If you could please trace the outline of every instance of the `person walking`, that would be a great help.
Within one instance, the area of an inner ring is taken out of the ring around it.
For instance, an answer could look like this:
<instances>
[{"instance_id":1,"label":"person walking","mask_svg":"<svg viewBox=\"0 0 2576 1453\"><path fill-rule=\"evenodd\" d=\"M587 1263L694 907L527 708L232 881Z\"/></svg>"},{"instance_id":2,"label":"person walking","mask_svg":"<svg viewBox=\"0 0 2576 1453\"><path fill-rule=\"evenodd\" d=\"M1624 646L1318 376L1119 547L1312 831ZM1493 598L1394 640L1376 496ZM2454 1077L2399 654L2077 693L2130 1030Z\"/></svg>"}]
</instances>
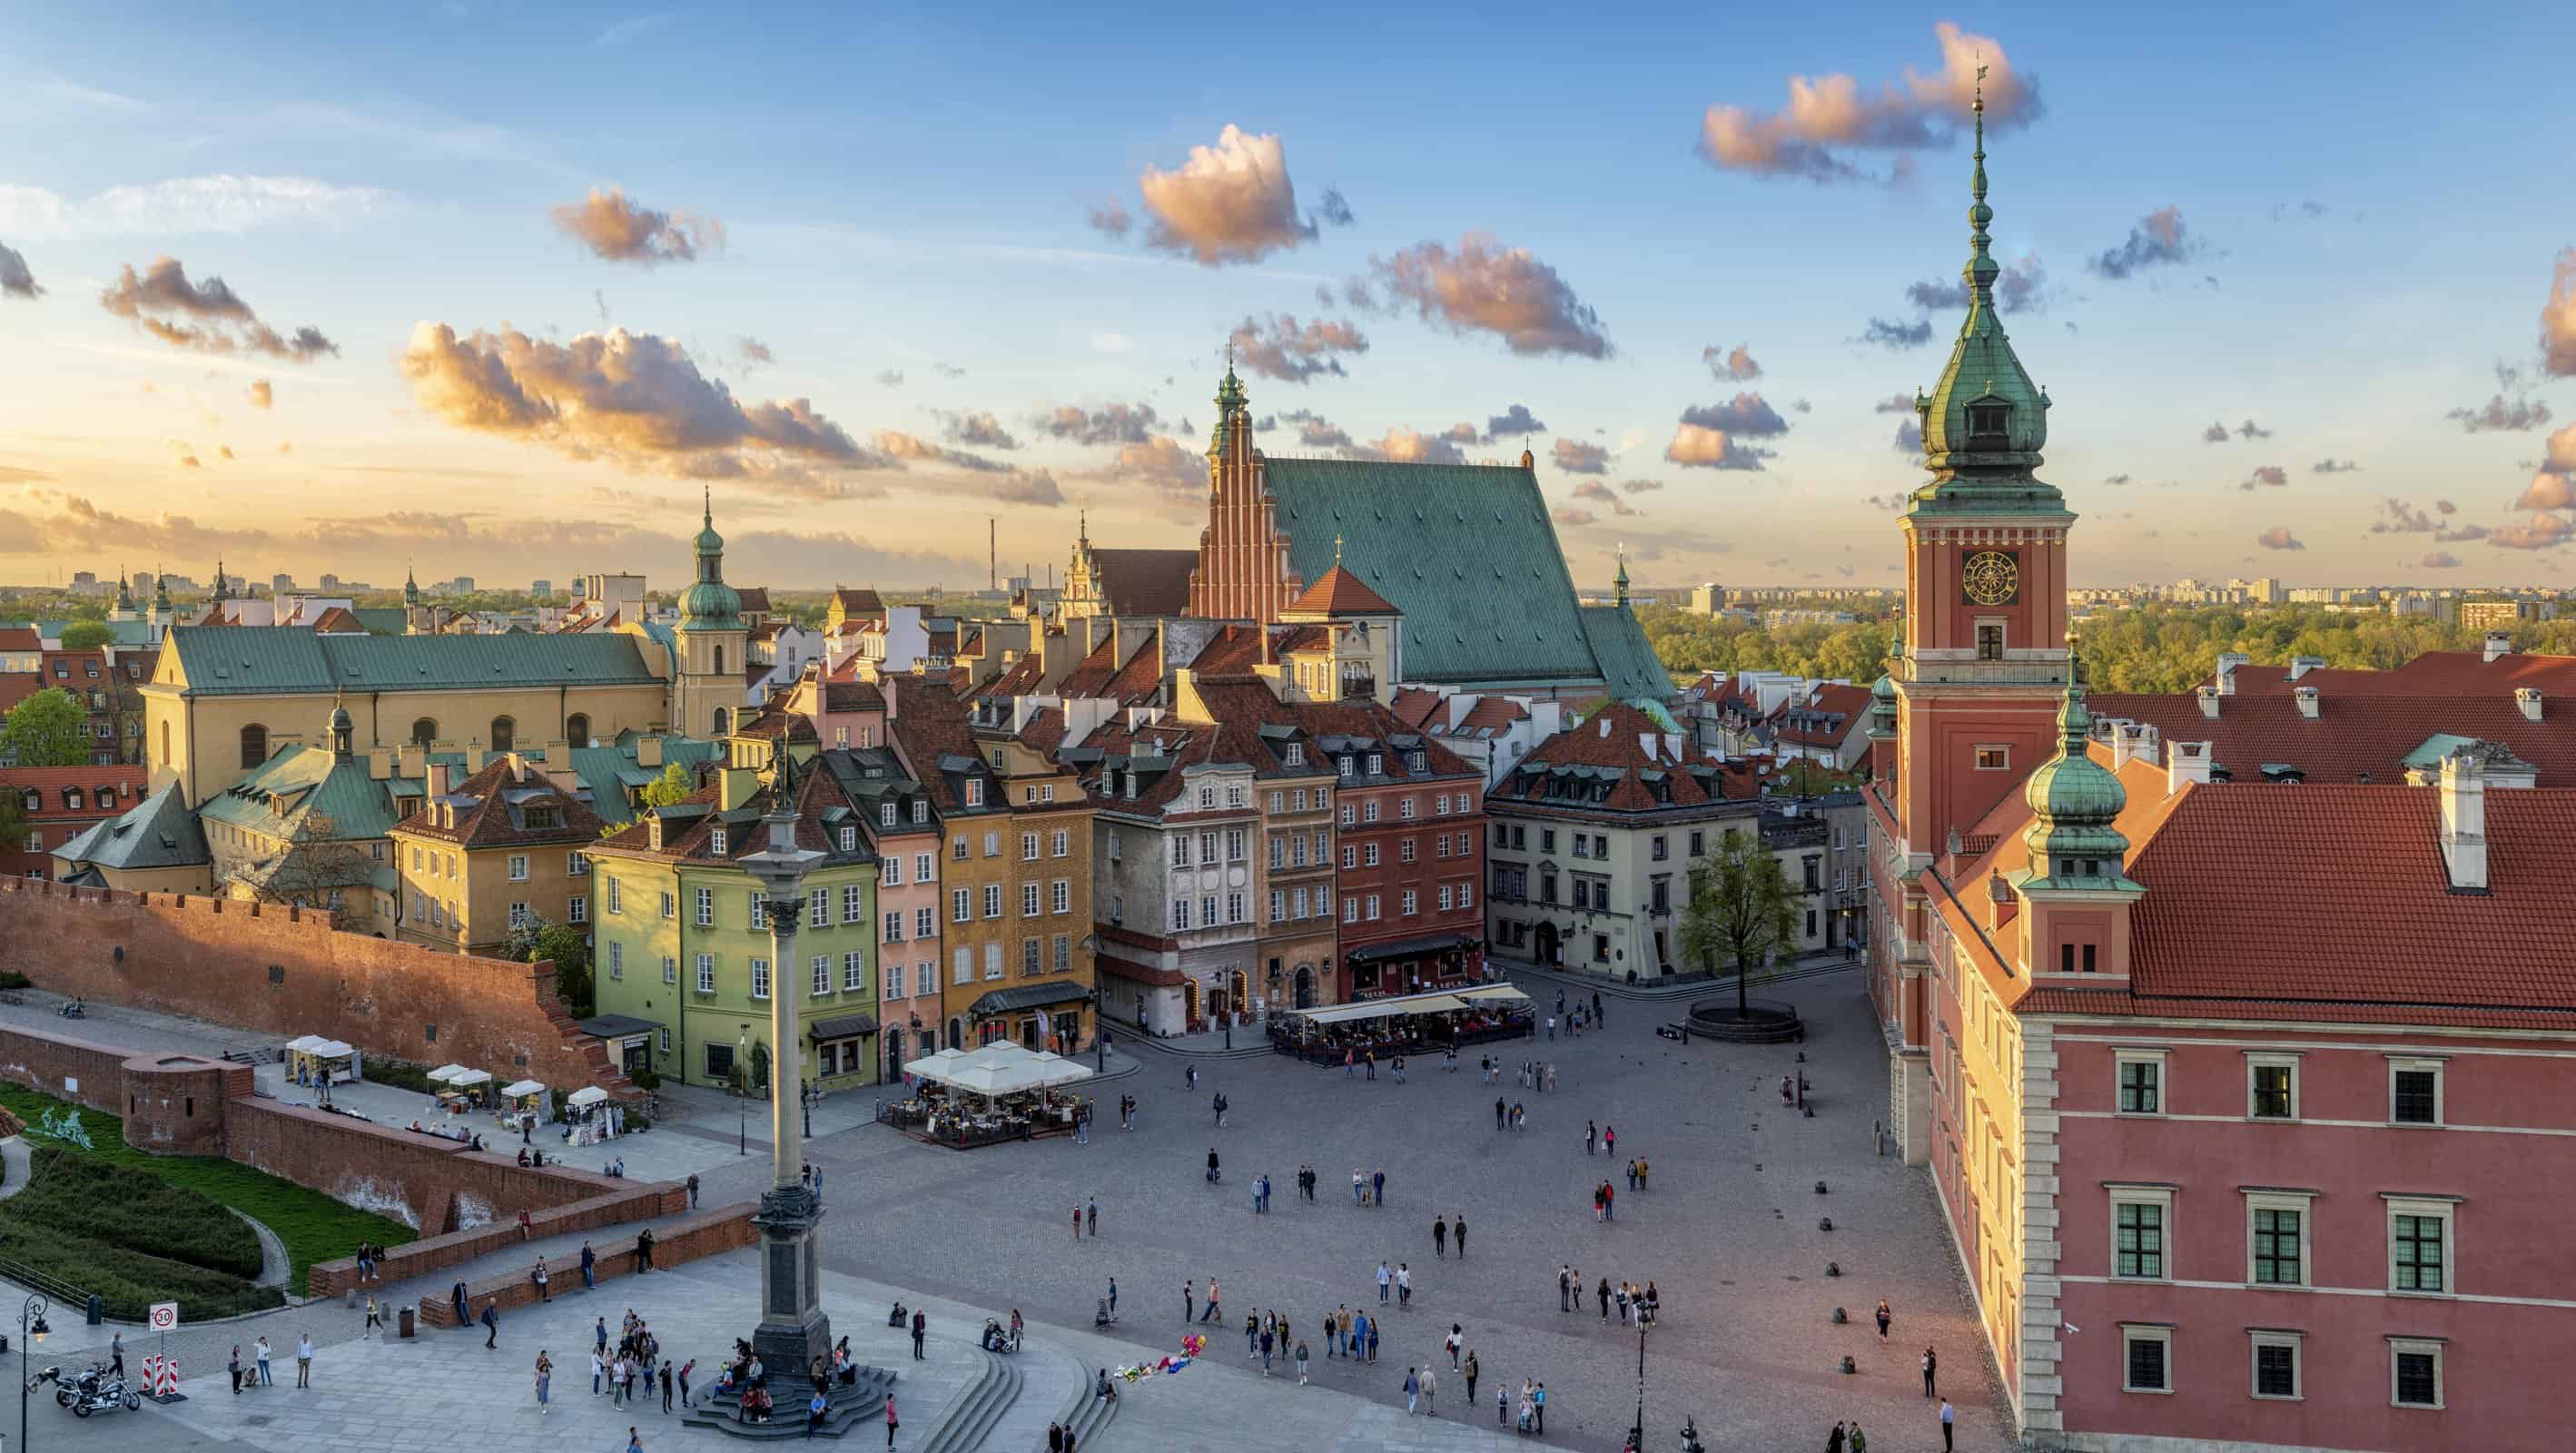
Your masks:
<instances>
[{"instance_id":1,"label":"person walking","mask_svg":"<svg viewBox=\"0 0 2576 1453\"><path fill-rule=\"evenodd\" d=\"M1221 1320L1220 1291L1217 1279L1212 1275L1208 1281L1205 1310L1199 1319L1202 1323Z\"/></svg>"},{"instance_id":2,"label":"person walking","mask_svg":"<svg viewBox=\"0 0 2576 1453\"><path fill-rule=\"evenodd\" d=\"M1398 1302L1400 1306L1409 1307L1411 1290L1409 1271L1409 1266L1399 1261L1397 1269Z\"/></svg>"},{"instance_id":3,"label":"person walking","mask_svg":"<svg viewBox=\"0 0 2576 1453\"><path fill-rule=\"evenodd\" d=\"M487 1330L487 1350L497 1350L497 1299L487 1301L478 1320ZM262 1369L264 1374L266 1369L266 1358L262 1357Z\"/></svg>"},{"instance_id":4,"label":"person walking","mask_svg":"<svg viewBox=\"0 0 2576 1453\"><path fill-rule=\"evenodd\" d=\"M1417 1415L1420 1389L1420 1382L1414 1369L1409 1367L1402 1387L1406 1398L1408 1415Z\"/></svg>"},{"instance_id":5,"label":"person walking","mask_svg":"<svg viewBox=\"0 0 2576 1453\"><path fill-rule=\"evenodd\" d=\"M1392 1283L1392 1273L1388 1264L1382 1260L1376 1272L1376 1282L1380 1305L1387 1305L1390 1299Z\"/></svg>"},{"instance_id":6,"label":"person walking","mask_svg":"<svg viewBox=\"0 0 2576 1453\"><path fill-rule=\"evenodd\" d=\"M1846 1441L1846 1428L1843 1422L1837 1421L1830 1431L1825 1453L1844 1453Z\"/></svg>"},{"instance_id":7,"label":"person walking","mask_svg":"<svg viewBox=\"0 0 2576 1453\"><path fill-rule=\"evenodd\" d=\"M1596 1292L1600 1309L1600 1319L1606 1323L1609 1317L1610 1289L1606 1276L1602 1276L1598 1281Z\"/></svg>"},{"instance_id":8,"label":"person walking","mask_svg":"<svg viewBox=\"0 0 2576 1453\"><path fill-rule=\"evenodd\" d=\"M1114 1276L1108 1279L1108 1292L1106 1300L1109 1313L1113 1319L1116 1314L1118 1295L1117 1286Z\"/></svg>"},{"instance_id":9,"label":"person walking","mask_svg":"<svg viewBox=\"0 0 2576 1453\"><path fill-rule=\"evenodd\" d=\"M1294 1354L1299 1386L1305 1386L1309 1382L1309 1346L1302 1340L1295 1344Z\"/></svg>"},{"instance_id":10,"label":"person walking","mask_svg":"<svg viewBox=\"0 0 2576 1453\"><path fill-rule=\"evenodd\" d=\"M924 1347L926 1336L926 1316L921 1310L915 1310L911 1323L912 1356L914 1360L925 1360ZM888 1416L891 1422L891 1411Z\"/></svg>"},{"instance_id":11,"label":"person walking","mask_svg":"<svg viewBox=\"0 0 2576 1453\"><path fill-rule=\"evenodd\" d=\"M1184 1321L1186 1325L1193 1321L1194 1297L1194 1290L1193 1283L1185 1278L1183 1287L1184 1309Z\"/></svg>"},{"instance_id":12,"label":"person walking","mask_svg":"<svg viewBox=\"0 0 2576 1453\"><path fill-rule=\"evenodd\" d=\"M125 1376L123 1345L121 1331L112 1335L110 1369L113 1376L120 1379Z\"/></svg>"},{"instance_id":13,"label":"person walking","mask_svg":"<svg viewBox=\"0 0 2576 1453\"><path fill-rule=\"evenodd\" d=\"M1089 1225L1089 1235L1096 1238L1098 1233L1099 1213L1096 1196L1087 1199L1087 1217Z\"/></svg>"},{"instance_id":14,"label":"person walking","mask_svg":"<svg viewBox=\"0 0 2576 1453\"><path fill-rule=\"evenodd\" d=\"M1944 1453L1952 1453L1954 1446L1955 1411L1950 1402L1944 1398L1941 1403L1939 1417L1943 1441Z\"/></svg>"},{"instance_id":15,"label":"person walking","mask_svg":"<svg viewBox=\"0 0 2576 1453\"><path fill-rule=\"evenodd\" d=\"M1937 1356L1933 1348L1927 1344L1921 1360L1921 1368L1924 1391L1923 1395L1927 1400L1936 1396L1937 1378Z\"/></svg>"},{"instance_id":16,"label":"person walking","mask_svg":"<svg viewBox=\"0 0 2576 1453\"><path fill-rule=\"evenodd\" d=\"M1547 1391L1543 1380L1537 1383L1532 1398L1535 1417L1534 1435L1544 1436L1544 1417L1548 1399Z\"/></svg>"},{"instance_id":17,"label":"person walking","mask_svg":"<svg viewBox=\"0 0 2576 1453\"><path fill-rule=\"evenodd\" d=\"M1386 1175L1383 1169L1379 1168L1372 1173L1371 1182L1371 1199L1373 1204L1382 1209L1384 1205L1384 1187L1386 1180Z\"/></svg>"},{"instance_id":18,"label":"person walking","mask_svg":"<svg viewBox=\"0 0 2576 1453\"><path fill-rule=\"evenodd\" d=\"M1570 1264L1561 1264L1557 1284L1559 1295L1561 1313L1569 1310L1569 1300L1571 1289L1571 1271Z\"/></svg>"},{"instance_id":19,"label":"person walking","mask_svg":"<svg viewBox=\"0 0 2576 1453\"><path fill-rule=\"evenodd\" d=\"M1072 1208L1071 1217L1072 1237L1078 1242L1083 1238L1083 1214L1082 1207L1078 1205Z\"/></svg>"},{"instance_id":20,"label":"person walking","mask_svg":"<svg viewBox=\"0 0 2576 1453\"><path fill-rule=\"evenodd\" d=\"M1272 1376L1275 1328L1265 1328L1260 1333L1259 1348L1264 1378Z\"/></svg>"},{"instance_id":21,"label":"person walking","mask_svg":"<svg viewBox=\"0 0 2576 1453\"><path fill-rule=\"evenodd\" d=\"M531 1275L532 1281L538 1291L541 1302L550 1301L549 1274L543 1258L537 1260Z\"/></svg>"},{"instance_id":22,"label":"person walking","mask_svg":"<svg viewBox=\"0 0 2576 1453\"><path fill-rule=\"evenodd\" d=\"M889 1390L885 1400L883 1415L887 1432L887 1448L892 1449L895 1443L896 1433L900 1426L895 1395Z\"/></svg>"},{"instance_id":23,"label":"person walking","mask_svg":"<svg viewBox=\"0 0 2576 1453\"><path fill-rule=\"evenodd\" d=\"M1605 1127L1603 1134L1603 1151L1605 1155L1615 1157L1615 1127Z\"/></svg>"},{"instance_id":24,"label":"person walking","mask_svg":"<svg viewBox=\"0 0 2576 1453\"><path fill-rule=\"evenodd\" d=\"M1465 1356L1462 1369L1466 1385L1467 1408L1471 1415L1475 1404L1475 1389L1479 1374L1479 1362L1475 1353L1470 1349Z\"/></svg>"},{"instance_id":25,"label":"person walking","mask_svg":"<svg viewBox=\"0 0 2576 1453\"><path fill-rule=\"evenodd\" d=\"M1874 1313L1877 1329L1883 1341L1887 1339L1892 1319L1892 1313L1889 1302L1883 1297L1878 1300Z\"/></svg>"},{"instance_id":26,"label":"person walking","mask_svg":"<svg viewBox=\"0 0 2576 1453\"><path fill-rule=\"evenodd\" d=\"M662 1412L667 1415L672 1411L674 1386L673 1369L670 1360L665 1358L661 1361L658 1373L658 1380Z\"/></svg>"},{"instance_id":27,"label":"person walking","mask_svg":"<svg viewBox=\"0 0 2576 1453\"><path fill-rule=\"evenodd\" d=\"M1228 1104L1226 1096L1220 1091L1215 1094L1213 1100L1216 1128L1223 1128Z\"/></svg>"},{"instance_id":28,"label":"person walking","mask_svg":"<svg viewBox=\"0 0 2576 1453\"><path fill-rule=\"evenodd\" d=\"M1594 1154L1596 1142L1598 1137L1597 1123L1588 1119L1585 1137L1585 1147L1587 1156Z\"/></svg>"},{"instance_id":29,"label":"person walking","mask_svg":"<svg viewBox=\"0 0 2576 1453\"><path fill-rule=\"evenodd\" d=\"M1436 1396L1436 1372L1434 1367L1425 1364L1420 1373L1420 1383L1426 1414L1437 1417Z\"/></svg>"},{"instance_id":30,"label":"person walking","mask_svg":"<svg viewBox=\"0 0 2576 1453\"><path fill-rule=\"evenodd\" d=\"M311 1367L314 1355L314 1345L308 1331L300 1331L296 1354L297 1366L297 1388L310 1390Z\"/></svg>"},{"instance_id":31,"label":"person walking","mask_svg":"<svg viewBox=\"0 0 2576 1453\"><path fill-rule=\"evenodd\" d=\"M273 1385L273 1379L271 1375L271 1346L263 1334L255 1342L255 1357L257 1373L257 1385L264 1387Z\"/></svg>"},{"instance_id":32,"label":"person walking","mask_svg":"<svg viewBox=\"0 0 2576 1453\"><path fill-rule=\"evenodd\" d=\"M694 1358L682 1363L675 1374L680 1402L684 1406L688 1405L690 1397L690 1383L694 1368Z\"/></svg>"},{"instance_id":33,"label":"person walking","mask_svg":"<svg viewBox=\"0 0 2576 1453\"><path fill-rule=\"evenodd\" d=\"M1867 1439L1860 1426L1855 1421L1851 1426L1848 1447L1849 1453L1866 1453Z\"/></svg>"},{"instance_id":34,"label":"person walking","mask_svg":"<svg viewBox=\"0 0 2576 1453\"><path fill-rule=\"evenodd\" d=\"M1451 1240L1457 1255L1463 1260L1467 1254L1467 1228L1462 1213L1453 1212L1451 1232Z\"/></svg>"},{"instance_id":35,"label":"person walking","mask_svg":"<svg viewBox=\"0 0 2576 1453\"><path fill-rule=\"evenodd\" d=\"M239 1344L232 1344L228 1365L232 1394L238 1396L242 1388L244 1371L242 1364L241 1349Z\"/></svg>"},{"instance_id":36,"label":"person walking","mask_svg":"<svg viewBox=\"0 0 2576 1453\"><path fill-rule=\"evenodd\" d=\"M585 1291L596 1289L595 1275L596 1253L591 1243L587 1239L582 1243L579 1260L581 1275Z\"/></svg>"},{"instance_id":37,"label":"person walking","mask_svg":"<svg viewBox=\"0 0 2576 1453\"><path fill-rule=\"evenodd\" d=\"M1498 1132L1505 1130L1507 1107L1504 1097L1498 1096L1494 1104L1496 1127Z\"/></svg>"},{"instance_id":38,"label":"person walking","mask_svg":"<svg viewBox=\"0 0 2576 1453\"><path fill-rule=\"evenodd\" d=\"M1451 1358L1453 1370L1459 1370L1463 1339L1463 1332L1460 1324L1453 1322L1445 1342L1446 1349Z\"/></svg>"},{"instance_id":39,"label":"person walking","mask_svg":"<svg viewBox=\"0 0 2576 1453\"><path fill-rule=\"evenodd\" d=\"M1434 1242L1436 1259L1445 1259L1446 1251L1446 1226L1444 1220L1435 1215L1432 1228L1432 1237Z\"/></svg>"},{"instance_id":40,"label":"person walking","mask_svg":"<svg viewBox=\"0 0 2576 1453\"><path fill-rule=\"evenodd\" d=\"M1377 1361L1381 1334L1381 1328L1377 1319L1371 1319L1367 1325L1366 1348L1366 1360L1372 1364Z\"/></svg>"},{"instance_id":41,"label":"person walking","mask_svg":"<svg viewBox=\"0 0 2576 1453\"><path fill-rule=\"evenodd\" d=\"M688 1204L694 1210L699 1205L699 1179L697 1173L691 1173L687 1179Z\"/></svg>"},{"instance_id":42,"label":"person walking","mask_svg":"<svg viewBox=\"0 0 2576 1453\"><path fill-rule=\"evenodd\" d=\"M1545 1066L1542 1087L1543 1091L1552 1092L1557 1089L1556 1078L1556 1069L1552 1061Z\"/></svg>"}]
</instances>

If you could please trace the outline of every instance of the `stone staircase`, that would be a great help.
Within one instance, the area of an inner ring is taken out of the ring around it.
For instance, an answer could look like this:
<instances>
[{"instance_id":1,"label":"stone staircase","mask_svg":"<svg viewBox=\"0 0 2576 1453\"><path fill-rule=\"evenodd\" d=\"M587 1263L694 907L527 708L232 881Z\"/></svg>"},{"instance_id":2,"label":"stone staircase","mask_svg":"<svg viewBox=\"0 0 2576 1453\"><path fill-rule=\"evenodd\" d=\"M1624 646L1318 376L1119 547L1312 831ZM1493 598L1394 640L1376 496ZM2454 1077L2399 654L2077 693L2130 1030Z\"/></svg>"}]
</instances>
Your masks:
<instances>
[{"instance_id":1,"label":"stone staircase","mask_svg":"<svg viewBox=\"0 0 2576 1453\"><path fill-rule=\"evenodd\" d=\"M985 1447L984 1440L1017 1401L1026 1380L1014 1363L1016 1358L978 1349L975 1354L983 1365L974 1383L946 1409L940 1421L915 1448L915 1453L976 1453Z\"/></svg>"}]
</instances>

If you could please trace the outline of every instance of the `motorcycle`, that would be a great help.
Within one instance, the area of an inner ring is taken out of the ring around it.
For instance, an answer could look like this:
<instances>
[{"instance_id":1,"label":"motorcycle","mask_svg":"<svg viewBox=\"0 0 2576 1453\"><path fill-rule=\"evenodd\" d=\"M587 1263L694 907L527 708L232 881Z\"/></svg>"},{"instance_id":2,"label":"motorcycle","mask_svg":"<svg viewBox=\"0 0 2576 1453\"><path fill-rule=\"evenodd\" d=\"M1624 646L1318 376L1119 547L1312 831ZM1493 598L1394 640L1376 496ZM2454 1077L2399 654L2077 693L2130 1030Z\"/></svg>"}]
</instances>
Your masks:
<instances>
[{"instance_id":1,"label":"motorcycle","mask_svg":"<svg viewBox=\"0 0 2576 1453\"><path fill-rule=\"evenodd\" d=\"M96 1364L67 1380L57 1365L27 1379L26 1388L29 1392L41 1383L54 1383L57 1405L70 1409L76 1417L86 1418L96 1411L137 1410L141 1404L140 1395L129 1389L123 1378L111 1375L106 1364Z\"/></svg>"},{"instance_id":2,"label":"motorcycle","mask_svg":"<svg viewBox=\"0 0 2576 1453\"><path fill-rule=\"evenodd\" d=\"M1694 1419L1687 1418L1680 1432L1681 1442L1681 1453L1707 1453L1706 1446L1701 1440Z\"/></svg>"}]
</instances>

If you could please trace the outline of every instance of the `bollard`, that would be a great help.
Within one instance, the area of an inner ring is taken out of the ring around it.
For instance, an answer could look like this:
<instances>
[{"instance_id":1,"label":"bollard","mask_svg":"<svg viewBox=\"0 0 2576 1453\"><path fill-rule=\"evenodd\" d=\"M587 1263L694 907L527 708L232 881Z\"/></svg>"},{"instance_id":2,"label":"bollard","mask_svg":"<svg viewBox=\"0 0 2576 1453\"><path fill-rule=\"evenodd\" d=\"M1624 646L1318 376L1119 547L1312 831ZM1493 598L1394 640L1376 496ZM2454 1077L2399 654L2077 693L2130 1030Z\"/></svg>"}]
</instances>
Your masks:
<instances>
[{"instance_id":1,"label":"bollard","mask_svg":"<svg viewBox=\"0 0 2576 1453\"><path fill-rule=\"evenodd\" d=\"M1848 1321L1847 1313L1845 1308L1838 1306L1833 1309L1831 1320L1834 1325L1845 1325Z\"/></svg>"},{"instance_id":2,"label":"bollard","mask_svg":"<svg viewBox=\"0 0 2576 1453\"><path fill-rule=\"evenodd\" d=\"M88 1325L96 1326L103 1324L103 1300L100 1295L93 1293L87 1298L86 1321Z\"/></svg>"}]
</instances>

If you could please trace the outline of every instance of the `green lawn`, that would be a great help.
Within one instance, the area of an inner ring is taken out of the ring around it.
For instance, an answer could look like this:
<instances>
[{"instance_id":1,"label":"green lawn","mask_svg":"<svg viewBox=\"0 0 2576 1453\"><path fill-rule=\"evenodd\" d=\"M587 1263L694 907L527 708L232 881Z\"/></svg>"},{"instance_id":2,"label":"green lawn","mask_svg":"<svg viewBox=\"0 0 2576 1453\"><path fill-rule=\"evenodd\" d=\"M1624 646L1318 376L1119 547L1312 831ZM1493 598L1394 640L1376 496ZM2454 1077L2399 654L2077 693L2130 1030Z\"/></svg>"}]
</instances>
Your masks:
<instances>
[{"instance_id":1,"label":"green lawn","mask_svg":"<svg viewBox=\"0 0 2576 1453\"><path fill-rule=\"evenodd\" d=\"M28 1143L37 1150L65 1143L33 1128L46 1115L76 1111L92 1145L85 1154L112 1164L146 1171L170 1184L197 1192L262 1222L282 1240L291 1263L290 1291L307 1295L309 1266L352 1254L361 1240L394 1246L417 1238L415 1232L395 1221L342 1204L320 1192L219 1157L163 1156L148 1154L124 1144L120 1117L79 1107L15 1084L0 1083L0 1102L28 1123Z\"/></svg>"}]
</instances>

